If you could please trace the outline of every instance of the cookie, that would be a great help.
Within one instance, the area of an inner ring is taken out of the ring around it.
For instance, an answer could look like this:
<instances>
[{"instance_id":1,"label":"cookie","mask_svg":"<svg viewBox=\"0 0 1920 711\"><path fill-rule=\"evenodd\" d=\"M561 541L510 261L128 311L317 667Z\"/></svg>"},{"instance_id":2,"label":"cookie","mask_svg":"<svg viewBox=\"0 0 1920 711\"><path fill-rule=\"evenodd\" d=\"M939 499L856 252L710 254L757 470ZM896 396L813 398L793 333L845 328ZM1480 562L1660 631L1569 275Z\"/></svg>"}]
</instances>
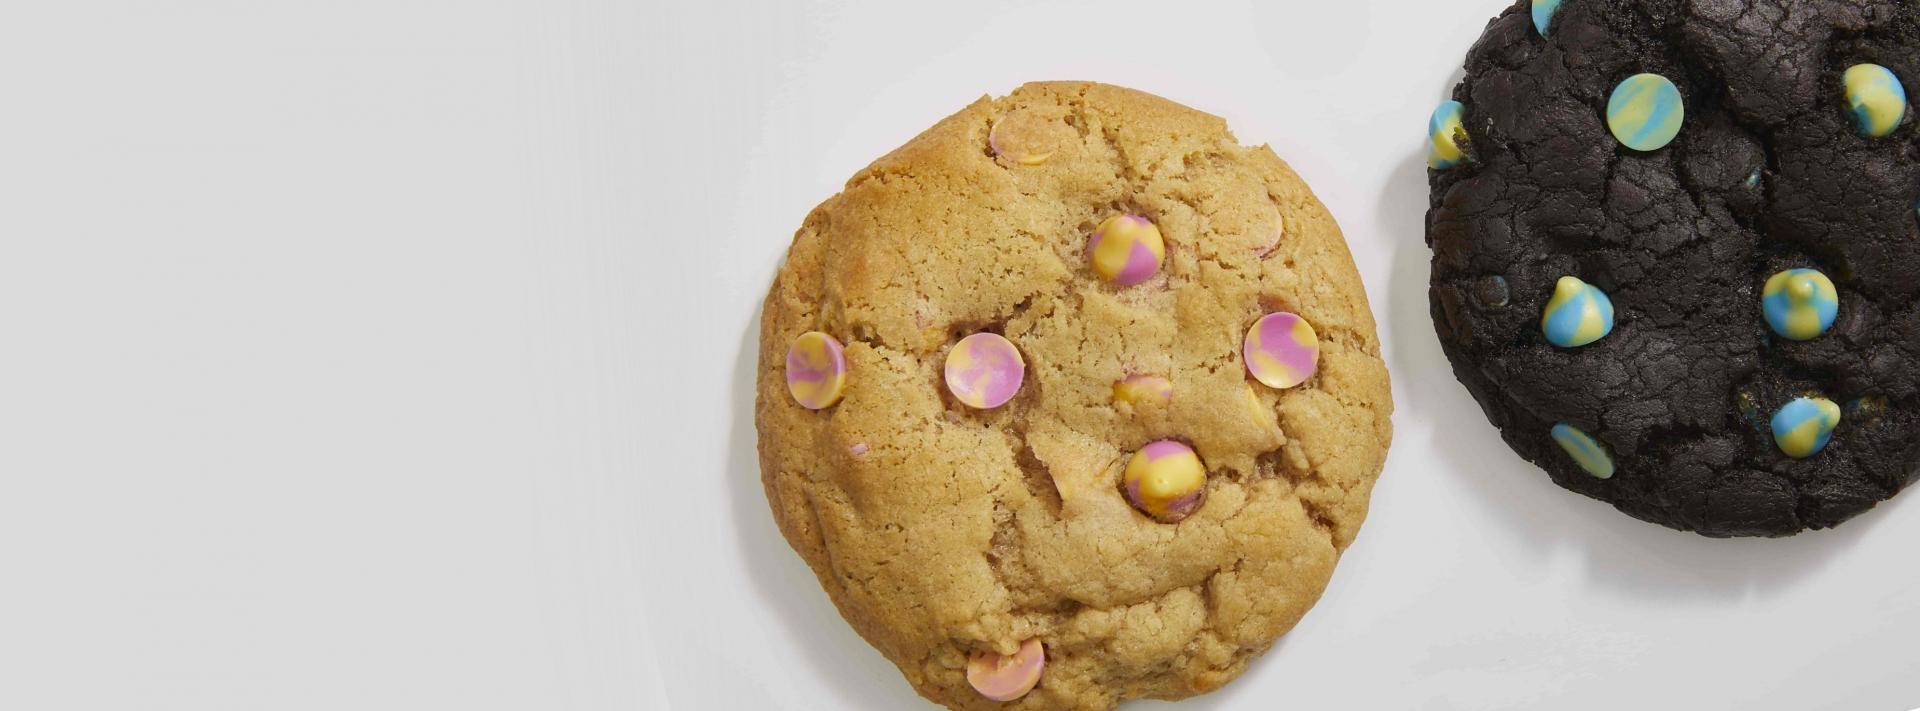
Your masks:
<instances>
[{"instance_id":1,"label":"cookie","mask_svg":"<svg viewBox=\"0 0 1920 711\"><path fill-rule=\"evenodd\" d=\"M1664 0L1518 2L1492 21L1467 56L1465 76L1429 127L1431 315L1452 369L1511 447L1562 485L1650 522L1711 536L1777 536L1837 525L1896 494L1920 472L1920 222L1920 139L1902 82L1920 79L1920 6L1895 2L1728 2Z\"/></svg>"},{"instance_id":2,"label":"cookie","mask_svg":"<svg viewBox=\"0 0 1920 711\"><path fill-rule=\"evenodd\" d=\"M1313 605L1361 524L1390 439L1391 394L1366 296L1336 222L1296 174L1266 147L1240 147L1220 119L1138 91L1091 83L1038 83L968 106L864 169L805 219L763 305L756 417L764 488L780 530L813 570L842 615L927 698L953 708L1100 709L1137 697L1175 699L1215 689L1236 676Z\"/></svg>"}]
</instances>

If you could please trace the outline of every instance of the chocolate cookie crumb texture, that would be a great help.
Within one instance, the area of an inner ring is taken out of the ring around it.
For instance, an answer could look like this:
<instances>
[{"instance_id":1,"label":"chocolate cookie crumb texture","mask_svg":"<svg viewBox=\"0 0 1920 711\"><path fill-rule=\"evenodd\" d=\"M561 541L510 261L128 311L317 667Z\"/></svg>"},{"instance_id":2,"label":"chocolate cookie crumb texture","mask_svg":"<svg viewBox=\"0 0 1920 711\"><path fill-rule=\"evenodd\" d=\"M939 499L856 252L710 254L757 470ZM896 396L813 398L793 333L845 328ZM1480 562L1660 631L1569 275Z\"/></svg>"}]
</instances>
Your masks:
<instances>
[{"instance_id":1,"label":"chocolate cookie crumb texture","mask_svg":"<svg viewBox=\"0 0 1920 711\"><path fill-rule=\"evenodd\" d=\"M1909 3L1791 4L1792 9L1654 0L1567 0L1517 4L1493 20L1468 54L1465 78L1430 120L1428 242L1433 249L1430 301L1437 332L1457 375L1516 452L1545 469L1556 482L1646 520L1711 536L1775 536L1836 525L1902 490L1920 471L1920 229L1920 136L1912 129L1902 77L1920 72L1920 7Z\"/></svg>"}]
</instances>

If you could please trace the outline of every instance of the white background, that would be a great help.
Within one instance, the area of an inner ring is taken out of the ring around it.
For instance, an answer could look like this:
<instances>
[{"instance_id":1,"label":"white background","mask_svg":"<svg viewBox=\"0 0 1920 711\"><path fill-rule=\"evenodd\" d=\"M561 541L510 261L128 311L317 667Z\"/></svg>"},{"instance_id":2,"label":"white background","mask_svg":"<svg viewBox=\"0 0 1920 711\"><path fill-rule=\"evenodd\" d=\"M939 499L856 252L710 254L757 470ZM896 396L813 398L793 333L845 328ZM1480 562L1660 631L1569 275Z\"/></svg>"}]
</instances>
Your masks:
<instances>
[{"instance_id":1,"label":"white background","mask_svg":"<svg viewBox=\"0 0 1920 711\"><path fill-rule=\"evenodd\" d=\"M0 0L0 709L924 709L895 670L848 629L772 525L758 482L750 404L758 303L800 218L858 168L974 98L1035 79L1095 79L1137 87L1227 117L1243 142L1269 143L1310 181L1344 226L1371 295L1395 384L1397 437L1368 523L1317 609L1241 679L1190 708L1898 709L1920 704L1920 494L1897 499L1838 529L1784 540L1709 540L1644 524L1556 488L1502 445L1447 369L1427 319L1423 124L1499 0L1174 3L711 2L669 6L609 0Z\"/></svg>"}]
</instances>

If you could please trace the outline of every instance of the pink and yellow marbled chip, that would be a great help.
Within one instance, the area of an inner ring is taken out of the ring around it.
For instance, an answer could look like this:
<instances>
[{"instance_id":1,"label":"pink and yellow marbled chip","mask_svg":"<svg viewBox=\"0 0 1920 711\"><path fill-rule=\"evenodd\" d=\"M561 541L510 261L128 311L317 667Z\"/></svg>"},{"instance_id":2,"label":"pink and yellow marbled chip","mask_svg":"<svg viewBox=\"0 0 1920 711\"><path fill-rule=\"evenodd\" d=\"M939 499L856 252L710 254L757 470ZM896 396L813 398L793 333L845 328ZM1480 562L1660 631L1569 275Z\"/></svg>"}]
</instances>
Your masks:
<instances>
[{"instance_id":1,"label":"pink and yellow marbled chip","mask_svg":"<svg viewBox=\"0 0 1920 711\"><path fill-rule=\"evenodd\" d=\"M982 332L967 336L953 346L945 361L944 373L947 386L956 398L970 407L984 409L999 407L1013 398L1020 388L1024 379L1025 364L1021 354L1011 341L997 334Z\"/></svg>"},{"instance_id":2,"label":"pink and yellow marbled chip","mask_svg":"<svg viewBox=\"0 0 1920 711\"><path fill-rule=\"evenodd\" d=\"M1203 503L1207 475L1204 466L1192 448L1178 441L1160 440L1146 445L1133 455L1123 473L1123 490L1131 505L1155 520L1164 523L1175 523L1187 517Z\"/></svg>"},{"instance_id":3,"label":"pink and yellow marbled chip","mask_svg":"<svg viewBox=\"0 0 1920 711\"><path fill-rule=\"evenodd\" d=\"M1270 387L1281 389L1294 387L1306 381L1316 371L1319 352L1317 336L1312 326L1296 314L1285 312L1275 312L1262 317L1248 332L1244 341L1243 356L1248 371L1258 381Z\"/></svg>"},{"instance_id":4,"label":"pink and yellow marbled chip","mask_svg":"<svg viewBox=\"0 0 1920 711\"><path fill-rule=\"evenodd\" d=\"M979 694L988 699L1003 702L1019 699L1031 691L1041 678L1045 667L1044 647L1037 637L1023 641L1014 654L1004 655L989 651L977 652L970 656L966 666L966 675L969 682Z\"/></svg>"},{"instance_id":5,"label":"pink and yellow marbled chip","mask_svg":"<svg viewBox=\"0 0 1920 711\"><path fill-rule=\"evenodd\" d=\"M1136 374L1115 382L1113 389L1113 398L1115 402L1124 402L1136 407L1152 404L1163 404L1169 401L1172 395L1172 384L1167 377L1156 375Z\"/></svg>"},{"instance_id":6,"label":"pink and yellow marbled chip","mask_svg":"<svg viewBox=\"0 0 1920 711\"><path fill-rule=\"evenodd\" d=\"M1158 227L1147 218L1135 215L1116 215L1102 222L1090 239L1088 251L1092 269L1100 278L1122 286L1131 286L1151 278L1159 269L1165 256L1164 240Z\"/></svg>"},{"instance_id":7,"label":"pink and yellow marbled chip","mask_svg":"<svg viewBox=\"0 0 1920 711\"><path fill-rule=\"evenodd\" d=\"M797 403L808 409L823 409L836 403L841 397L845 386L847 367L842 344L828 334L817 331L809 331L796 338L789 350L786 359L786 377L790 393Z\"/></svg>"},{"instance_id":8,"label":"pink and yellow marbled chip","mask_svg":"<svg viewBox=\"0 0 1920 711\"><path fill-rule=\"evenodd\" d=\"M1005 113L994 121L988 135L989 147L993 154L1019 165L1034 166L1046 163L1062 145L1078 134L1061 119L1031 108L1020 108Z\"/></svg>"}]
</instances>

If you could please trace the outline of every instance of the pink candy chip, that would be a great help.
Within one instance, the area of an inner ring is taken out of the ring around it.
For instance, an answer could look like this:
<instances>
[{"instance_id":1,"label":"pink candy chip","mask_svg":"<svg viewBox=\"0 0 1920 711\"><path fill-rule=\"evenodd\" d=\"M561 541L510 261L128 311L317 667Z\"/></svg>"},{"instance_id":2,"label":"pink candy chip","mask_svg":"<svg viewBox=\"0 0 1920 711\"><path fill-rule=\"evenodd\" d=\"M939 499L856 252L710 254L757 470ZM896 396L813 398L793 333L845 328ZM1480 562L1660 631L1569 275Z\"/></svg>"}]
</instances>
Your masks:
<instances>
[{"instance_id":1,"label":"pink candy chip","mask_svg":"<svg viewBox=\"0 0 1920 711\"><path fill-rule=\"evenodd\" d=\"M1013 655L1002 655L992 652L978 652L972 655L967 664L967 679L979 694L994 701L1011 701L1022 697L1034 688L1042 676L1045 663L1044 648L1036 637L1023 642Z\"/></svg>"},{"instance_id":2,"label":"pink candy chip","mask_svg":"<svg viewBox=\"0 0 1920 711\"><path fill-rule=\"evenodd\" d=\"M1025 366L1022 355L1012 342L997 334L983 332L969 335L954 345L946 358L944 372L946 384L955 397L968 406L980 409L997 408L1012 399L1023 383Z\"/></svg>"},{"instance_id":3,"label":"pink candy chip","mask_svg":"<svg viewBox=\"0 0 1920 711\"><path fill-rule=\"evenodd\" d=\"M1158 227L1146 217L1135 215L1116 215L1103 221L1089 239L1088 252L1092 270L1101 278L1121 286L1131 286L1145 281L1158 272L1165 257L1165 246L1162 234Z\"/></svg>"},{"instance_id":4,"label":"pink candy chip","mask_svg":"<svg viewBox=\"0 0 1920 711\"><path fill-rule=\"evenodd\" d=\"M1295 387L1310 378L1316 370L1319 352L1317 337L1311 325L1297 315L1289 312L1275 312L1262 317L1248 332L1244 341L1243 354L1246 367L1254 378L1265 385L1278 389Z\"/></svg>"},{"instance_id":5,"label":"pink candy chip","mask_svg":"<svg viewBox=\"0 0 1920 711\"><path fill-rule=\"evenodd\" d=\"M791 346L786 358L786 378L791 396L803 407L816 410L826 408L838 402L844 391L848 370L843 347L840 342L824 332L810 331L798 336Z\"/></svg>"},{"instance_id":6,"label":"pink candy chip","mask_svg":"<svg viewBox=\"0 0 1920 711\"><path fill-rule=\"evenodd\" d=\"M1127 377L1115 383L1112 390L1114 401L1127 403L1137 408L1149 405L1162 405L1170 401L1172 394L1172 385L1169 379L1163 376L1139 374Z\"/></svg>"}]
</instances>

